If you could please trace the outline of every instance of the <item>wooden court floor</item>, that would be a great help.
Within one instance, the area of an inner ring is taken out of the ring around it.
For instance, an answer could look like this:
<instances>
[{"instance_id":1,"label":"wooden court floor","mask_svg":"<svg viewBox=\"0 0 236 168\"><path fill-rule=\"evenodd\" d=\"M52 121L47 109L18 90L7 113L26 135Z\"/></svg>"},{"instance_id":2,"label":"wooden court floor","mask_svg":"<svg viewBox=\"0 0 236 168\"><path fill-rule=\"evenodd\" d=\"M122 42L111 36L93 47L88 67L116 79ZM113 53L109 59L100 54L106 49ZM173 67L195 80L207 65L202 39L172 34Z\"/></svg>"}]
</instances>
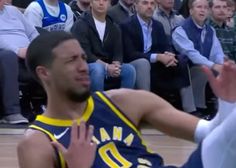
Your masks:
<instances>
[{"instance_id":1,"label":"wooden court floor","mask_svg":"<svg viewBox=\"0 0 236 168\"><path fill-rule=\"evenodd\" d=\"M165 160L165 163L169 165L179 165L183 164L189 155L195 148L196 147L193 143L169 137L155 130L148 128L146 128L141 131L145 140L148 145L153 151L157 152L162 155ZM0 168L18 168L18 164L16 154L16 146L22 137L22 135L24 131L23 129L0 129Z\"/></svg>"}]
</instances>

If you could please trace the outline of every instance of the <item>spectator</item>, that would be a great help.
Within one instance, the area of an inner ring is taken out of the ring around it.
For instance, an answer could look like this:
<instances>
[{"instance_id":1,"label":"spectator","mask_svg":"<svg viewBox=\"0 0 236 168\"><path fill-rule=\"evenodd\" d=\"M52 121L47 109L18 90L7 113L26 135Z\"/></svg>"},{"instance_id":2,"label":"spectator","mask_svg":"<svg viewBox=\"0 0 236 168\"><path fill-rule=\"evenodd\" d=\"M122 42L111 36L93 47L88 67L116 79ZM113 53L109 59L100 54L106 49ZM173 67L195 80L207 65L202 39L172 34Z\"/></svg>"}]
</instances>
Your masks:
<instances>
[{"instance_id":1,"label":"spectator","mask_svg":"<svg viewBox=\"0 0 236 168\"><path fill-rule=\"evenodd\" d=\"M135 80L135 70L131 65L127 64L122 64L123 55L122 48L122 43L120 29L112 20L107 14L107 10L109 6L110 0L91 0L91 12L87 12L73 25L72 32L80 42L86 53L88 57L89 68L92 85L91 87L92 91L104 90L104 80L109 79L120 78L121 82L121 87L128 88L133 88Z\"/></svg>"},{"instance_id":2,"label":"spectator","mask_svg":"<svg viewBox=\"0 0 236 168\"><path fill-rule=\"evenodd\" d=\"M164 28L166 36L168 37L168 42L171 47L170 51L177 54L173 46L172 41L172 32L176 27L181 25L184 20L183 16L181 15L177 15L173 8L176 0L157 0L158 4L158 6L154 12L153 18L158 21L161 22ZM180 89L180 94L182 106L182 108L185 112L189 112L190 113L196 111L196 110L192 96L192 90L191 86L188 85L181 88ZM181 66L184 67L182 71L183 74L180 76L186 76L187 80L188 78L188 67L182 62L180 62Z\"/></svg>"},{"instance_id":3,"label":"spectator","mask_svg":"<svg viewBox=\"0 0 236 168\"><path fill-rule=\"evenodd\" d=\"M171 84L170 81L162 80L169 77L169 79L174 77L171 75L167 75L168 71L172 71L170 67L172 66L176 66L177 62L175 55L170 52L168 52L170 47L162 25L161 23L152 19L153 14L155 7L155 0L139 0L135 2L136 11L137 13L128 20L121 24L124 52L124 61L132 64L136 69L137 74L136 81L136 85L138 89L150 90L152 84L152 90L156 88L156 84L161 84L161 82L167 82L161 86ZM150 79L152 80L150 83Z\"/></svg>"},{"instance_id":4,"label":"spectator","mask_svg":"<svg viewBox=\"0 0 236 168\"><path fill-rule=\"evenodd\" d=\"M1 66L1 81L2 85L1 86L4 111L4 115L1 121L12 124L22 123L26 123L28 122L21 114L19 103L18 76L18 69L17 56L22 59L24 59L26 54L27 48L29 44L38 34L37 30L30 24L29 24L20 11L16 8L8 5L4 5L4 0L0 0L0 8L1 12L0 19L0 32Z\"/></svg>"},{"instance_id":5,"label":"spectator","mask_svg":"<svg viewBox=\"0 0 236 168\"><path fill-rule=\"evenodd\" d=\"M36 0L38 1L33 1L26 9L24 13L25 17L36 27L40 27L45 29L49 31L65 31L69 32L73 24L73 13L70 7L66 4L58 0Z\"/></svg>"},{"instance_id":6,"label":"spectator","mask_svg":"<svg viewBox=\"0 0 236 168\"><path fill-rule=\"evenodd\" d=\"M234 0L227 0L227 13L226 11L227 15L227 20L226 22L227 26L231 27L232 28L234 27L235 23L234 19L235 11L235 6L236 4Z\"/></svg>"},{"instance_id":7,"label":"spectator","mask_svg":"<svg viewBox=\"0 0 236 168\"><path fill-rule=\"evenodd\" d=\"M189 17L189 0L183 0L181 8L179 10L179 14L180 14L185 18Z\"/></svg>"},{"instance_id":8,"label":"spectator","mask_svg":"<svg viewBox=\"0 0 236 168\"><path fill-rule=\"evenodd\" d=\"M122 23L123 22L135 13L134 0L119 0L117 4L111 7L108 11L108 15L118 24Z\"/></svg>"},{"instance_id":9,"label":"spectator","mask_svg":"<svg viewBox=\"0 0 236 168\"><path fill-rule=\"evenodd\" d=\"M209 21L210 25L215 28L216 32L216 34L220 42L224 52L226 58L229 59L236 61L236 38L235 34L236 32L233 31L233 29L226 25L227 17L227 0L210 0L209 3L209 4L211 11L211 15Z\"/></svg>"},{"instance_id":10,"label":"spectator","mask_svg":"<svg viewBox=\"0 0 236 168\"><path fill-rule=\"evenodd\" d=\"M13 5L22 9L24 9L34 0L12 0L12 5Z\"/></svg>"},{"instance_id":11,"label":"spectator","mask_svg":"<svg viewBox=\"0 0 236 168\"><path fill-rule=\"evenodd\" d=\"M181 15L177 15L173 8L174 6L174 2L177 0L156 0L158 4L158 6L154 12L153 17L156 20L162 23L163 27L164 27L165 33L167 36L169 40L170 45L172 45L172 38L171 40L172 31L175 27L179 26L184 20L183 16Z\"/></svg>"},{"instance_id":12,"label":"spectator","mask_svg":"<svg viewBox=\"0 0 236 168\"><path fill-rule=\"evenodd\" d=\"M182 26L177 27L174 31L172 35L173 43L176 50L185 58L182 59L189 59L190 63L190 72L192 88L193 93L192 97L193 97L197 111L201 111L201 112L206 114L206 110L205 89L207 83L207 79L205 74L201 71L201 65L207 66L214 71L220 73L224 59L224 54L220 43L213 28L208 25L205 22L209 12L209 6L207 0L189 0L190 16L189 18L185 20Z\"/></svg>"},{"instance_id":13,"label":"spectator","mask_svg":"<svg viewBox=\"0 0 236 168\"><path fill-rule=\"evenodd\" d=\"M74 0L70 2L69 5L71 8L74 14L74 21L76 21L82 14L83 13L86 11L90 10L90 0Z\"/></svg>"},{"instance_id":14,"label":"spectator","mask_svg":"<svg viewBox=\"0 0 236 168\"><path fill-rule=\"evenodd\" d=\"M174 4L173 8L178 14L178 12L182 6L183 4L183 0L174 0Z\"/></svg>"}]
</instances>

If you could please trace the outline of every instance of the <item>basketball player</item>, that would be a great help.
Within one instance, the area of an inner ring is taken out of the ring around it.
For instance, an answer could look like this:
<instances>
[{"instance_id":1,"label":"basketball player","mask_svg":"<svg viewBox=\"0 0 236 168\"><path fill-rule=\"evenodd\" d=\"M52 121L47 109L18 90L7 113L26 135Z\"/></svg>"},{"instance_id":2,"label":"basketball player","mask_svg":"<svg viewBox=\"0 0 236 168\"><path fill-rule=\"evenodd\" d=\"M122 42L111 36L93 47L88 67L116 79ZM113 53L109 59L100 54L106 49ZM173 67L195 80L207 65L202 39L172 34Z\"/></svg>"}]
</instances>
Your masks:
<instances>
[{"instance_id":1,"label":"basketball player","mask_svg":"<svg viewBox=\"0 0 236 168\"><path fill-rule=\"evenodd\" d=\"M219 112L215 118L211 121L201 120L178 110L159 97L149 92L138 90L120 89L103 92L89 93L90 80L88 74L88 67L86 61L86 55L77 40L71 35L64 32L53 32L48 34L40 36L32 42L27 51L27 64L32 73L39 79L47 92L48 100L47 109L42 115L38 116L36 120L26 132L24 139L18 144L18 153L19 163L21 168L52 168L56 167L81 168L87 168L91 167L96 168L129 168L133 167L158 168L178 168L174 166L164 166L162 157L156 153L150 152L145 145L141 137L138 127L142 121L146 121L155 128L169 135L199 143L198 147L182 167L183 168L235 168L236 162L236 138L235 134L236 128L236 109L234 110L236 99L236 81L235 77L236 71L236 63L228 62L223 65L222 73L215 79L209 69L205 68L216 95L221 97ZM85 123L80 121L84 121L89 125L94 125L86 128ZM97 145L96 155L94 159L94 154L96 147L95 142ZM73 119L75 121L71 130ZM78 129L76 125L80 125Z\"/></svg>"}]
</instances>

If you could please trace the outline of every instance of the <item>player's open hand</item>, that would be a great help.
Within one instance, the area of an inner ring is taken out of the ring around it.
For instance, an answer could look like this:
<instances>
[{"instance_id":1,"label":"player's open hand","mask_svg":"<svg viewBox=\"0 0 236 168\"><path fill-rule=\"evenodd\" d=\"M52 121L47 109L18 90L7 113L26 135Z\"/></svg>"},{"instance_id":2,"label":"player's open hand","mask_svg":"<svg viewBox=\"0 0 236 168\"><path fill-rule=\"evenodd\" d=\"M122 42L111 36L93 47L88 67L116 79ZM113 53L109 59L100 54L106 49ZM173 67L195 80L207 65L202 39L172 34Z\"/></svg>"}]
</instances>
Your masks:
<instances>
[{"instance_id":1,"label":"player's open hand","mask_svg":"<svg viewBox=\"0 0 236 168\"><path fill-rule=\"evenodd\" d=\"M236 64L232 61L228 61L224 63L221 71L217 77L215 77L210 69L206 67L203 67L203 69L208 77L208 79L215 95L224 100L230 102L236 102Z\"/></svg>"},{"instance_id":2,"label":"player's open hand","mask_svg":"<svg viewBox=\"0 0 236 168\"><path fill-rule=\"evenodd\" d=\"M85 122L81 121L79 128L76 121L74 121L71 130L71 140L68 149L66 149L63 145L58 142L52 142L53 146L55 146L62 154L68 166L68 168L90 168L93 164L94 158L95 160L96 148L97 147L96 143L92 142L93 132L94 128L90 125L87 129Z\"/></svg>"}]
</instances>

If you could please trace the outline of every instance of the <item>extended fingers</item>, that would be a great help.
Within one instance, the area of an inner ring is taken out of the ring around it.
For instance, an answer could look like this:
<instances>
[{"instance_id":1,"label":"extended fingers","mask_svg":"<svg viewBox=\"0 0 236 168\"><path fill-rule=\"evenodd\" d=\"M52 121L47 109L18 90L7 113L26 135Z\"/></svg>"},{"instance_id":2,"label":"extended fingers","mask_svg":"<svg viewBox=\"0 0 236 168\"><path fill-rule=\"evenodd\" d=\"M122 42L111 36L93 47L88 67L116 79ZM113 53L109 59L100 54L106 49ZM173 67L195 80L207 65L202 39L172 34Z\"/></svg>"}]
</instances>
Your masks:
<instances>
[{"instance_id":1,"label":"extended fingers","mask_svg":"<svg viewBox=\"0 0 236 168\"><path fill-rule=\"evenodd\" d=\"M89 126L87 130L87 138L86 138L88 142L92 142L92 138L94 134L94 126L90 125Z\"/></svg>"},{"instance_id":2,"label":"extended fingers","mask_svg":"<svg viewBox=\"0 0 236 168\"><path fill-rule=\"evenodd\" d=\"M79 140L84 141L86 140L87 134L86 124L85 121L81 121L80 123L79 130Z\"/></svg>"},{"instance_id":3,"label":"extended fingers","mask_svg":"<svg viewBox=\"0 0 236 168\"><path fill-rule=\"evenodd\" d=\"M79 135L78 131L78 127L77 122L78 121L74 120L71 128L71 142L74 143L76 142L78 138L78 133Z\"/></svg>"}]
</instances>

